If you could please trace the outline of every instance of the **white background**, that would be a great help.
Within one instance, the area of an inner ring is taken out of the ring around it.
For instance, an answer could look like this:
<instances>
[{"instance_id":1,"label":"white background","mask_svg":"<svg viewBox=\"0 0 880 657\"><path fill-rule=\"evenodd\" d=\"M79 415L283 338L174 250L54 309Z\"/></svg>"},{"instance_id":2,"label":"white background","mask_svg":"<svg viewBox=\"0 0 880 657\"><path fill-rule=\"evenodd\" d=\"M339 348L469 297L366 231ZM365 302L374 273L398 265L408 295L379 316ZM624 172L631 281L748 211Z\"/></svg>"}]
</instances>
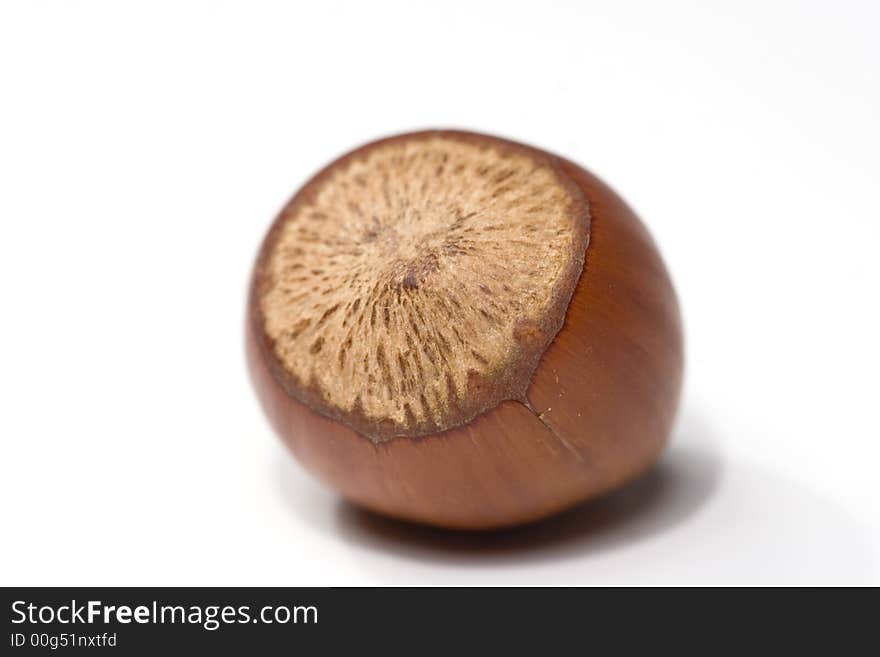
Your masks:
<instances>
[{"instance_id":1,"label":"white background","mask_svg":"<svg viewBox=\"0 0 880 657\"><path fill-rule=\"evenodd\" d=\"M880 352L880 198L879 5L871 2L410 2L182 3L15 2L0 6L0 511L0 583L121 585L877 583L880 551ZM303 472L270 431L251 390L243 355L244 298L249 268L259 240L279 207L316 168L367 139L421 127L460 127L496 133L556 151L593 169L627 198L656 236L681 295L687 331L688 373L678 428L660 468L622 493L535 528L482 537L427 531L381 521L349 507Z\"/></svg>"}]
</instances>

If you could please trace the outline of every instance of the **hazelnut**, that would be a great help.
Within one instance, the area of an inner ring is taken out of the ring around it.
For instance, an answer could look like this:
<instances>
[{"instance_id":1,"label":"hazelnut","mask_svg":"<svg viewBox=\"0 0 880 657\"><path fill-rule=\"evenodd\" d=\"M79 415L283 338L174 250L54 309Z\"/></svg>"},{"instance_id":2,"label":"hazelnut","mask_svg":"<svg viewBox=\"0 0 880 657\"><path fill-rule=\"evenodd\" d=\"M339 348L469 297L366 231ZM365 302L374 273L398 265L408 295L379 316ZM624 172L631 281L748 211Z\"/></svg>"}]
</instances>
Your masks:
<instances>
[{"instance_id":1,"label":"hazelnut","mask_svg":"<svg viewBox=\"0 0 880 657\"><path fill-rule=\"evenodd\" d=\"M669 276L650 235L632 211L611 189L581 167L548 153L495 137L456 131L427 131L391 137L363 146L332 163L307 183L283 209L264 240L253 272L247 326L249 359L256 388L274 427L302 463L356 504L394 517L454 528L484 529L515 525L547 516L619 486L652 465L666 442L674 419L682 378L683 349L679 309Z\"/></svg>"}]
</instances>

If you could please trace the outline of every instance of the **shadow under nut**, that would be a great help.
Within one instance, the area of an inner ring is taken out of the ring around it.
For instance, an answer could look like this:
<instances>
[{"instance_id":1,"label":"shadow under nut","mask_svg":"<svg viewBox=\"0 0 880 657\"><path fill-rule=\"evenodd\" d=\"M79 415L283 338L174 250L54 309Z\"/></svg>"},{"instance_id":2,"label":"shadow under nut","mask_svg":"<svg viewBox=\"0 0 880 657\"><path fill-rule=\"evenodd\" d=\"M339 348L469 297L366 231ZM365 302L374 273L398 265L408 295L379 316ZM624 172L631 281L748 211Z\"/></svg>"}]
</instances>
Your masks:
<instances>
[{"instance_id":1,"label":"shadow under nut","mask_svg":"<svg viewBox=\"0 0 880 657\"><path fill-rule=\"evenodd\" d=\"M682 380L683 350L679 310L669 276L650 235L629 207L605 184L577 165L554 158L555 165L583 195L589 204L590 228L584 263L559 328L528 377L521 398L504 400L460 426L420 437L397 436L376 442L342 422L317 411L288 393L281 367L265 335L258 306L260 283L254 274L247 323L247 349L252 378L262 404L275 429L300 462L352 502L388 516L450 528L487 529L516 525L551 515L617 487L639 475L655 461L668 438L674 420Z\"/></svg>"}]
</instances>

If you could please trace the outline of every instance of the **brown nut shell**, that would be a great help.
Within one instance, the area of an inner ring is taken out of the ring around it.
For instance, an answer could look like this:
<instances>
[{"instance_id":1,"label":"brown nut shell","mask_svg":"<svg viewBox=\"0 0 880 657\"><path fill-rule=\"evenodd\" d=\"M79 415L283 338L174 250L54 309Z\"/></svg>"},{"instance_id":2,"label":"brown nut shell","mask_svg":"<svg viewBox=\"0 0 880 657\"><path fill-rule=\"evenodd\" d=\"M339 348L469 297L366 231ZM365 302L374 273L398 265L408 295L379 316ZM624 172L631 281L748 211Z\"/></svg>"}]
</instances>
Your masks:
<instances>
[{"instance_id":1,"label":"brown nut shell","mask_svg":"<svg viewBox=\"0 0 880 657\"><path fill-rule=\"evenodd\" d=\"M290 384L267 335L259 296L264 284L262 263L277 237L279 219L265 241L253 277L246 325L248 358L256 391L275 429L298 459L310 470L356 504L393 517L452 528L487 529L516 525L548 516L624 484L651 466L666 443L674 420L682 381L683 345L678 303L666 269L651 236L630 208L605 184L577 165L514 143L552 163L553 169L582 194L589 208L589 242L584 263L557 334L537 337L543 354L523 375L524 391L506 391L505 399L461 425L431 435L398 435L375 440L290 394ZM403 141L438 135L492 142L495 138L458 132L434 131L394 137ZM518 327L527 341L530 326Z\"/></svg>"}]
</instances>

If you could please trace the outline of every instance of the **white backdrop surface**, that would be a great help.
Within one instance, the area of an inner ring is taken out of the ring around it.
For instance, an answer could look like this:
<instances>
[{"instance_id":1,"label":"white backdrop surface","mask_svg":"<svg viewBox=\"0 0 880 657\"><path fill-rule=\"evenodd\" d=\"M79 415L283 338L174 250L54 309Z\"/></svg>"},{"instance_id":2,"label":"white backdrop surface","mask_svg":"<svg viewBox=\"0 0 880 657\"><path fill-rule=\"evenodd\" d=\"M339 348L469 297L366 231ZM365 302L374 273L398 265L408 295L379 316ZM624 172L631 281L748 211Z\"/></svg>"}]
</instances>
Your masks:
<instances>
[{"instance_id":1,"label":"white backdrop surface","mask_svg":"<svg viewBox=\"0 0 880 657\"><path fill-rule=\"evenodd\" d=\"M648 584L877 583L880 548L880 422L878 418L880 313L880 78L880 5L869 2L471 2L374 2L4 3L0 8L0 400L0 583L7 585ZM256 245L278 208L313 171L345 150L381 135L425 127L457 127L495 133L553 150L589 167L619 191L642 216L663 251L681 297L687 332L688 376L678 428L661 466L625 492L538 527L478 538L390 524L354 510L303 472L274 438L250 389L241 346L245 287Z\"/></svg>"}]
</instances>

